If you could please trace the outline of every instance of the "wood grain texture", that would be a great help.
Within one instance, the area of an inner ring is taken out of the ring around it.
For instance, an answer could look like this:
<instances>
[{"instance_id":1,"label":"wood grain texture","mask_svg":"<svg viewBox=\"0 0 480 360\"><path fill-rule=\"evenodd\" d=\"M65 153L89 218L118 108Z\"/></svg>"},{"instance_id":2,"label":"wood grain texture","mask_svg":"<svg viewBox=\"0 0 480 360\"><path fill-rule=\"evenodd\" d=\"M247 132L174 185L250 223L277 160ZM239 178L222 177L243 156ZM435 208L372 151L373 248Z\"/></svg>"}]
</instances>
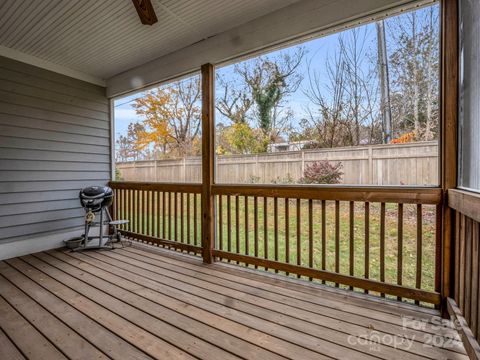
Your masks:
<instances>
[{"instance_id":1,"label":"wood grain texture","mask_svg":"<svg viewBox=\"0 0 480 360\"><path fill-rule=\"evenodd\" d=\"M110 251L91 251L87 253L74 253L63 250L55 250L0 262L1 295L22 300L12 306L0 307L3 312L0 333L0 344L6 343L10 352L20 349L27 352L31 343L28 358L39 359L50 349L57 353L47 355L52 359L66 357L56 348L61 348L69 358L82 358L82 352L72 355L75 348L68 347L76 341L87 341L89 350L98 351L98 358L107 357L114 359L130 358L209 359L213 358L281 360L287 358L317 359L344 358L366 360L377 358L414 360L421 357L466 360L466 353L456 331L444 325L436 326L440 313L406 304L398 304L360 294L350 295L343 290L330 288L300 280L243 268L225 263L204 264L201 258L144 245ZM377 351L372 351L369 345L351 344L347 338L361 336L373 326L381 336L398 335L416 338L411 346L379 342ZM451 348L425 347L431 334L454 339ZM410 325L402 326L403 315L425 320L425 327L419 330ZM30 326L27 342L13 332L19 320ZM38 336L44 336L29 323L34 323L48 336L41 338L46 347L38 347L43 342L30 342ZM35 319L43 316L48 322L37 324ZM59 339L48 334L59 333ZM68 338L68 330L76 336Z\"/></svg>"},{"instance_id":2,"label":"wood grain texture","mask_svg":"<svg viewBox=\"0 0 480 360\"><path fill-rule=\"evenodd\" d=\"M151 0L132 0L132 1L139 16L141 23L145 25L152 25L157 22L158 22L158 20L151 2Z\"/></svg>"},{"instance_id":3,"label":"wood grain texture","mask_svg":"<svg viewBox=\"0 0 480 360\"><path fill-rule=\"evenodd\" d=\"M261 196L285 198L295 198L321 200L375 202L379 202L437 204L441 203L441 189L437 188L384 187L364 187L342 186L313 186L291 185L224 185L216 184L212 186L212 192L217 195L236 195Z\"/></svg>"},{"instance_id":4,"label":"wood grain texture","mask_svg":"<svg viewBox=\"0 0 480 360\"><path fill-rule=\"evenodd\" d=\"M214 197L212 193L212 184L214 183L215 133L214 112L214 81L215 79L214 68L212 64L205 64L201 66L202 104L202 195L201 199L202 207L202 255L205 262L210 263L213 261L212 256L212 250L214 246L215 236Z\"/></svg>"}]
</instances>

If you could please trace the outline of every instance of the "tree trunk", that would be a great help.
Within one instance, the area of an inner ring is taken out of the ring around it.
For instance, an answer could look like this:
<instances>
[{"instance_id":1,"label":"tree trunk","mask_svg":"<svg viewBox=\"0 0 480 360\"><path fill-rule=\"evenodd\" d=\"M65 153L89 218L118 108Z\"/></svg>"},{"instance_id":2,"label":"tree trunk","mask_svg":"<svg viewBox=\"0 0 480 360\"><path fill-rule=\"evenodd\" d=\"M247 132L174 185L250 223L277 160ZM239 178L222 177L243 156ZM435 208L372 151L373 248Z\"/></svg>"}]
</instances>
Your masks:
<instances>
[{"instance_id":1,"label":"tree trunk","mask_svg":"<svg viewBox=\"0 0 480 360\"><path fill-rule=\"evenodd\" d=\"M414 128L415 136L417 141L421 139L421 126L419 116L419 87L418 82L419 78L418 73L418 50L416 28L416 15L412 13L412 44L413 66L412 74L413 80L413 106Z\"/></svg>"},{"instance_id":2,"label":"tree trunk","mask_svg":"<svg viewBox=\"0 0 480 360\"><path fill-rule=\"evenodd\" d=\"M390 100L389 81L388 64L386 46L386 39L385 34L384 21L380 19L376 24L378 48L378 67L380 79L381 105L383 132L383 143L389 143L392 139L392 128L391 109Z\"/></svg>"}]
</instances>

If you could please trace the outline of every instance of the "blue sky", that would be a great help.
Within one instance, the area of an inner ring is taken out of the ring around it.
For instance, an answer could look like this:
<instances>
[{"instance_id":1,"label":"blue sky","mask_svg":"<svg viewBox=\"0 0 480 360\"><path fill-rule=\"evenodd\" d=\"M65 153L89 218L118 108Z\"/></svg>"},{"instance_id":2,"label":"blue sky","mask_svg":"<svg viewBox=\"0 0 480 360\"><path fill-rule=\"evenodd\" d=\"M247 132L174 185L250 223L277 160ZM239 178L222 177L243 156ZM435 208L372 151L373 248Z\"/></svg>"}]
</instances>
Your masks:
<instances>
[{"instance_id":1,"label":"blue sky","mask_svg":"<svg viewBox=\"0 0 480 360\"><path fill-rule=\"evenodd\" d=\"M317 39L298 45L304 47L307 53L304 60L297 70L303 74L307 72L307 64L305 60L311 59L315 70L321 71L328 54L335 53L338 43L338 34L334 34L326 37ZM136 115L135 110L131 107L135 99L142 96L142 93L137 93L115 100L114 114L115 124L115 134L125 134L130 123L142 121L142 118ZM294 110L296 115L303 113L303 108L309 103L308 98L303 94L304 84L302 84L295 93L290 96L288 100L288 106ZM235 76L233 70L234 64L222 67L218 67L216 71L227 79ZM293 53L298 46L294 46L289 48L271 52L264 55L273 57L281 53ZM217 112L215 120L226 122ZM366 41L375 41L375 37L370 36ZM367 25L370 29L373 35L373 25Z\"/></svg>"},{"instance_id":2,"label":"blue sky","mask_svg":"<svg viewBox=\"0 0 480 360\"><path fill-rule=\"evenodd\" d=\"M313 70L318 72L322 78L326 76L325 71L325 63L328 57L334 55L338 48L338 41L339 33L308 41L296 46L302 46L307 51L304 59L298 69L299 74L307 74L307 64L310 60ZM142 121L142 118L136 115L132 105L135 99L142 95L142 93L136 93L120 99L115 100L114 105L115 132L117 136L120 134L125 134L130 123ZM305 114L305 107L310 103L304 92L307 86L305 78L296 92L290 95L287 101L287 106L291 108L294 112L294 122L298 122ZM366 29L365 47L376 51L376 32L374 23L361 26ZM218 67L216 71L227 79L233 79L235 75L233 71L235 65L230 65L222 67ZM293 53L297 47L295 46L289 48L271 52L264 55L272 57L281 53L289 52ZM229 124L227 120L222 118L217 111L216 121ZM387 47L390 38L388 34L389 20L386 20L387 42ZM351 34L351 29L342 33L347 39ZM374 62L377 53L371 53ZM364 67L372 66L366 60ZM398 17L402 20L402 14ZM437 9L439 5L434 5ZM417 10L421 12L425 10Z\"/></svg>"}]
</instances>

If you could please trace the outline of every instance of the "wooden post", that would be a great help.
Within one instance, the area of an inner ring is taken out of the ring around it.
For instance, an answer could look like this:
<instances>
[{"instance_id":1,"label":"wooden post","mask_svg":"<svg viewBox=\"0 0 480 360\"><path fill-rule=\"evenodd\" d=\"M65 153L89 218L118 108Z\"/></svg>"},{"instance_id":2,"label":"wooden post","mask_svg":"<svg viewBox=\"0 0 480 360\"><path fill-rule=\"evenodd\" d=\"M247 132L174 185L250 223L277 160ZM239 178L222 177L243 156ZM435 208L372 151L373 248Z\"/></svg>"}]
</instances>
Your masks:
<instances>
[{"instance_id":1,"label":"wooden post","mask_svg":"<svg viewBox=\"0 0 480 360\"><path fill-rule=\"evenodd\" d=\"M442 69L441 98L442 102L441 111L441 185L443 192L441 239L442 256L441 277L442 314L447 317L447 298L451 296L453 283L452 268L452 237L454 233L453 228L453 214L447 203L447 190L457 187L457 128L458 94L458 5L457 0L443 0L442 5L442 41L441 54Z\"/></svg>"},{"instance_id":2,"label":"wooden post","mask_svg":"<svg viewBox=\"0 0 480 360\"><path fill-rule=\"evenodd\" d=\"M202 254L204 263L213 263L212 253L214 242L215 233L214 212L214 198L212 194L211 187L214 181L214 159L215 155L214 150L214 69L212 64L206 64L201 66L202 98L202 196L201 200L202 208Z\"/></svg>"}]
</instances>

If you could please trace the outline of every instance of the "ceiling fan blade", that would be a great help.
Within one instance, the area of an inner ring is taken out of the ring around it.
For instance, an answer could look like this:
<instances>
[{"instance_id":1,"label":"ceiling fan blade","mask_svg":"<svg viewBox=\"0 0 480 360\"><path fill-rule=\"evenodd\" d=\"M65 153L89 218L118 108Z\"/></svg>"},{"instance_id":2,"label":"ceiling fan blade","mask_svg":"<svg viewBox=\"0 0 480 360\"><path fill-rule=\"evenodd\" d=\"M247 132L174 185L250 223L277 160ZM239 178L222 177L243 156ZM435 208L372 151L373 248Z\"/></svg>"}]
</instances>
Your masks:
<instances>
[{"instance_id":1,"label":"ceiling fan blade","mask_svg":"<svg viewBox=\"0 0 480 360\"><path fill-rule=\"evenodd\" d=\"M151 0L132 0L133 3L139 16L142 23L143 24L148 25L152 25L158 21L154 10L152 5Z\"/></svg>"}]
</instances>

